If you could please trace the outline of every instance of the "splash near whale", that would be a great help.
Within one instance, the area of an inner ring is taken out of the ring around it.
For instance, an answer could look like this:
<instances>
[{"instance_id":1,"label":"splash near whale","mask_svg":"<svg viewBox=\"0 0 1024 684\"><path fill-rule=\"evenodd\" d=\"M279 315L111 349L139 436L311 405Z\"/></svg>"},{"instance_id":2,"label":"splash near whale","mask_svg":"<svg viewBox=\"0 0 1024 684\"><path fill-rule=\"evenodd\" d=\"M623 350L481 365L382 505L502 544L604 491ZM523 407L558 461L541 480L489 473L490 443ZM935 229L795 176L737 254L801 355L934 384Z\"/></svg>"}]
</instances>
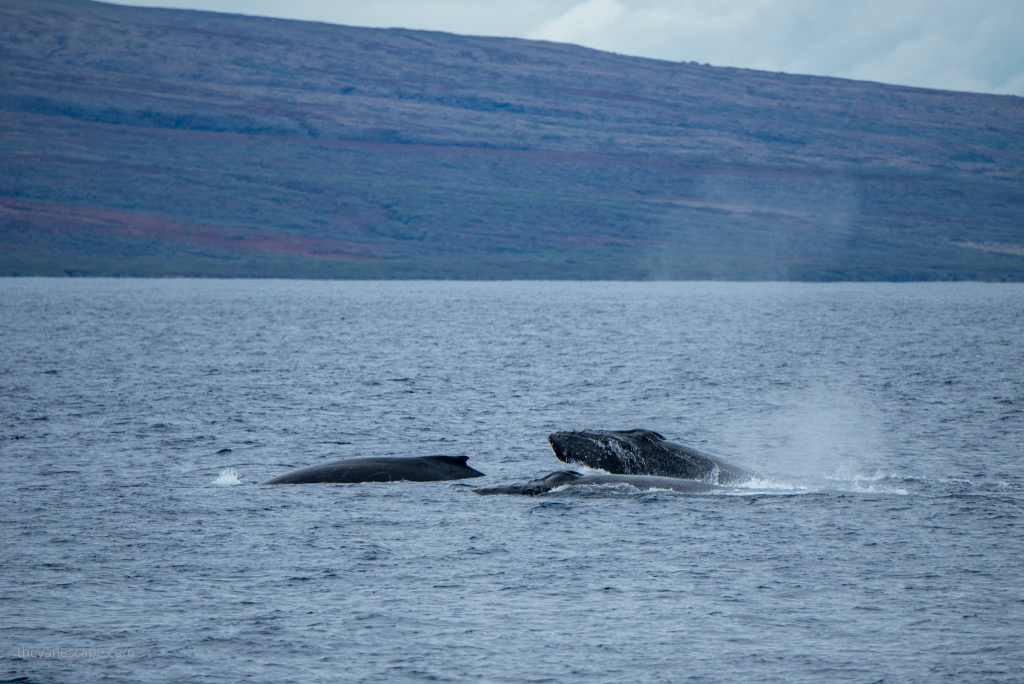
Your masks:
<instances>
[{"instance_id":1,"label":"splash near whale","mask_svg":"<svg viewBox=\"0 0 1024 684\"><path fill-rule=\"evenodd\" d=\"M588 430L552 433L548 440L558 459L568 464L579 464L611 473L625 475L640 475L699 480L711 484L724 485L746 481L756 475L750 471L694 449L668 441L663 435L649 430L636 429L624 431L608 431Z\"/></svg>"},{"instance_id":2,"label":"splash near whale","mask_svg":"<svg viewBox=\"0 0 1024 684\"><path fill-rule=\"evenodd\" d=\"M468 457L435 455L419 457L373 457L346 459L297 469L260 483L265 485L276 484L344 483L408 481L413 482L443 481L481 477L485 475L467 465Z\"/></svg>"}]
</instances>

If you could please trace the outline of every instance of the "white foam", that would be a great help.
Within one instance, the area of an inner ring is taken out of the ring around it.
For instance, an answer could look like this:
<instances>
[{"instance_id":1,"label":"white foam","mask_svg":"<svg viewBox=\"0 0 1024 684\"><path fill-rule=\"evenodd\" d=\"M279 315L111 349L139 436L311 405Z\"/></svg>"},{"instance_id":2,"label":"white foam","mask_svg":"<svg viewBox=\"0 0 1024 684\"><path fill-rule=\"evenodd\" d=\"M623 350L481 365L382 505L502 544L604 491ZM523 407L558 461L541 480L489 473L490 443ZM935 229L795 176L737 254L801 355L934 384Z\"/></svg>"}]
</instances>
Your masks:
<instances>
[{"instance_id":1,"label":"white foam","mask_svg":"<svg viewBox=\"0 0 1024 684\"><path fill-rule=\"evenodd\" d=\"M642 489L628 483L586 483L580 484L571 481L554 488L548 491L553 493L574 492L589 494L596 492L610 492L622 494L633 494L656 490L658 488ZM594 471L603 474L608 474L601 471Z\"/></svg>"},{"instance_id":2,"label":"white foam","mask_svg":"<svg viewBox=\"0 0 1024 684\"><path fill-rule=\"evenodd\" d=\"M607 475L612 474L607 471L590 467L585 464L573 462L574 463L566 464L567 468L565 469L577 472L583 475Z\"/></svg>"},{"instance_id":3,"label":"white foam","mask_svg":"<svg viewBox=\"0 0 1024 684\"><path fill-rule=\"evenodd\" d=\"M884 483L891 480L904 481L897 473L889 472L879 468L872 474L866 474L857 470L852 463L838 467L833 473L824 476L825 480L837 483L834 487L834 491L856 493L881 494L890 494L904 496L911 494L908 489Z\"/></svg>"},{"instance_id":4,"label":"white foam","mask_svg":"<svg viewBox=\"0 0 1024 684\"><path fill-rule=\"evenodd\" d=\"M810 489L806 486L792 484L778 481L768 478L755 476L746 481L735 483L730 483L728 486L734 489L742 489L763 490L787 492L804 492Z\"/></svg>"},{"instance_id":5,"label":"white foam","mask_svg":"<svg viewBox=\"0 0 1024 684\"><path fill-rule=\"evenodd\" d=\"M226 486L241 485L242 483L239 472L233 468L227 468L222 470L216 480L214 480L212 484L219 486Z\"/></svg>"},{"instance_id":6,"label":"white foam","mask_svg":"<svg viewBox=\"0 0 1024 684\"><path fill-rule=\"evenodd\" d=\"M706 493L707 494L727 496L750 496L755 494L778 495L813 493L819 491L827 491L907 496L911 492L906 488L883 484L885 480L897 478L897 474L878 469L872 474L866 474L856 471L852 464L838 467L834 473L824 476L824 479L837 483L823 490L819 487L797 484L776 480L769 477L757 476L741 482L732 482L725 486ZM609 490L617 490L622 493L633 492L674 492L669 489L662 490L659 488L641 489L625 483L606 483L599 486ZM573 463L571 468L583 474L608 475L606 471L590 468L585 465ZM578 486L570 482L550 491L559 492Z\"/></svg>"},{"instance_id":7,"label":"white foam","mask_svg":"<svg viewBox=\"0 0 1024 684\"><path fill-rule=\"evenodd\" d=\"M906 496L910 494L909 490L903 488L897 487L878 486L874 485L862 486L855 483L852 487L840 487L835 490L838 491L856 493L891 494L895 495Z\"/></svg>"}]
</instances>

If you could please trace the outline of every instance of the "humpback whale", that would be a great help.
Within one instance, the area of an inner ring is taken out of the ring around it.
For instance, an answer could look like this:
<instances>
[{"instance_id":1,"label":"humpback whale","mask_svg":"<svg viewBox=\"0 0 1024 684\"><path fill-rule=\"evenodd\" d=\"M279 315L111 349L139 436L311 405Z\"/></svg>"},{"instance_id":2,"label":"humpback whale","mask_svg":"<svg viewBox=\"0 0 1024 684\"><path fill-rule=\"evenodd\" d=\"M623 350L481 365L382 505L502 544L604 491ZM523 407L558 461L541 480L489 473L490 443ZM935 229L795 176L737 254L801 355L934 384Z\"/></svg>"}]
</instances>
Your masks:
<instances>
[{"instance_id":1,"label":"humpback whale","mask_svg":"<svg viewBox=\"0 0 1024 684\"><path fill-rule=\"evenodd\" d=\"M665 489L688 493L704 493L712 491L716 486L700 480L641 475L611 474L594 474L584 475L574 471L558 471L528 482L485 488L479 488L472 490L479 495L504 494L517 494L535 496L564 485L608 485L625 484L641 490L656 488Z\"/></svg>"},{"instance_id":2,"label":"humpback whale","mask_svg":"<svg viewBox=\"0 0 1024 684\"><path fill-rule=\"evenodd\" d=\"M485 475L467 465L468 457L435 455L419 457L371 457L340 460L293 470L266 481L260 484L345 483L406 481L421 482L451 480L480 477Z\"/></svg>"},{"instance_id":3,"label":"humpback whale","mask_svg":"<svg viewBox=\"0 0 1024 684\"><path fill-rule=\"evenodd\" d=\"M721 485L748 480L754 476L752 472L691 448L668 441L661 434L648 430L636 429L624 431L601 431L589 430L552 433L548 440L558 459L568 464L577 463L616 474L657 476L695 480Z\"/></svg>"}]
</instances>

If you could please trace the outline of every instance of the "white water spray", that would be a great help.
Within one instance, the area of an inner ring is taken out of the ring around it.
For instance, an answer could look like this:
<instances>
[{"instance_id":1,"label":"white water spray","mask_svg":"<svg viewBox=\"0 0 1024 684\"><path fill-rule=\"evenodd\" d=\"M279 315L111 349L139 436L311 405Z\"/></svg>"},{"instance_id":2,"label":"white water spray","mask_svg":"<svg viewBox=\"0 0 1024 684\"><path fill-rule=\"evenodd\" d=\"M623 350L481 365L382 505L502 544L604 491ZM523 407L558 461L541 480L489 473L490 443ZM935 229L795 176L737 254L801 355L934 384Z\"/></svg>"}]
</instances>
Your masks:
<instances>
[{"instance_id":1,"label":"white water spray","mask_svg":"<svg viewBox=\"0 0 1024 684\"><path fill-rule=\"evenodd\" d=\"M216 480L213 481L213 484L219 486L226 486L241 485L240 473L235 468L226 468L220 472Z\"/></svg>"}]
</instances>

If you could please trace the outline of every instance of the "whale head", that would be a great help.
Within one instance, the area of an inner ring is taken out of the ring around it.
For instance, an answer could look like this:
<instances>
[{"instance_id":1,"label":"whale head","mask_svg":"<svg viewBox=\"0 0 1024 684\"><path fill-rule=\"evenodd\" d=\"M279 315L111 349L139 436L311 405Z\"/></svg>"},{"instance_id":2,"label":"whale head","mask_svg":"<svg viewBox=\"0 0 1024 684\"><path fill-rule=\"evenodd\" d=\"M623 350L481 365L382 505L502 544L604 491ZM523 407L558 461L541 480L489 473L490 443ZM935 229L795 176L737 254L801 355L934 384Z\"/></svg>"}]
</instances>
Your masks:
<instances>
[{"instance_id":1,"label":"whale head","mask_svg":"<svg viewBox=\"0 0 1024 684\"><path fill-rule=\"evenodd\" d=\"M614 474L658 476L702 480L712 484L724 484L748 480L755 475L751 471L692 448L668 441L661 434L648 430L636 429L623 431L590 430L552 433L548 439L558 459L568 464L579 464Z\"/></svg>"},{"instance_id":2,"label":"whale head","mask_svg":"<svg viewBox=\"0 0 1024 684\"><path fill-rule=\"evenodd\" d=\"M557 458L566 463L575 463L613 473L634 472L631 468L623 469L624 464L642 463L644 459L644 451L656 446L666 439L660 434L649 430L637 429L622 431L594 431L588 430L564 432L557 432L549 435L548 440ZM641 468L635 472L644 473Z\"/></svg>"}]
</instances>

